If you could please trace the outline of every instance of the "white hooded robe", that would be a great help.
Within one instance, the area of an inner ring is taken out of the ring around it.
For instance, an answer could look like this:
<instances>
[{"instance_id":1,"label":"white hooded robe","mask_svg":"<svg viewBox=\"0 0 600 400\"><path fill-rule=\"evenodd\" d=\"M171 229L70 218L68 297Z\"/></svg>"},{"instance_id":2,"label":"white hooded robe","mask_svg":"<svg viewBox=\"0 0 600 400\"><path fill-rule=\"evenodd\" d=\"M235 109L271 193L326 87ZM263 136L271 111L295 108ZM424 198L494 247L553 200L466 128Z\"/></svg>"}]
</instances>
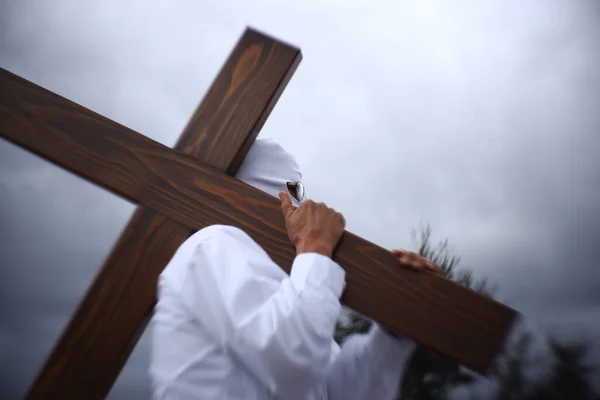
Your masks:
<instances>
[{"instance_id":1,"label":"white hooded robe","mask_svg":"<svg viewBox=\"0 0 600 400\"><path fill-rule=\"evenodd\" d=\"M397 397L403 368L415 345L411 340L392 338L374 323L368 334L355 334L346 339L340 348L333 339L336 321L342 311L339 300L345 285L345 271L330 258L314 253L306 253L296 256L289 276L274 263L263 249L241 230L230 226L214 225L197 232L182 244L159 278L157 303L151 324L152 334L150 374L154 399L285 400L357 400L361 399L392 400ZM285 183L302 179L293 157L272 140L257 139L235 177L274 196L286 189Z\"/></svg>"}]
</instances>

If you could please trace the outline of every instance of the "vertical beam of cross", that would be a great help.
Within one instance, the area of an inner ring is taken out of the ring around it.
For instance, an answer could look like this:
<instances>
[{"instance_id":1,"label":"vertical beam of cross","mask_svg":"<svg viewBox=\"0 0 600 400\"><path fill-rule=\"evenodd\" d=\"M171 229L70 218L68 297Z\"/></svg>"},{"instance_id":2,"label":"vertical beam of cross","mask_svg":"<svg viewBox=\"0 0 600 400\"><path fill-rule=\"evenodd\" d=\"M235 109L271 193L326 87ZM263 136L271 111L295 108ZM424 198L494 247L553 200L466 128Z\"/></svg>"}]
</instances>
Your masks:
<instances>
[{"instance_id":1,"label":"vertical beam of cross","mask_svg":"<svg viewBox=\"0 0 600 400\"><path fill-rule=\"evenodd\" d=\"M28 398L93 399L106 397L145 328L155 302L157 277L181 243L193 233L190 229L147 208L141 206L135 213L80 304L28 393ZM175 149L233 175L236 171L302 58L299 50L248 28L239 41L178 141Z\"/></svg>"}]
</instances>

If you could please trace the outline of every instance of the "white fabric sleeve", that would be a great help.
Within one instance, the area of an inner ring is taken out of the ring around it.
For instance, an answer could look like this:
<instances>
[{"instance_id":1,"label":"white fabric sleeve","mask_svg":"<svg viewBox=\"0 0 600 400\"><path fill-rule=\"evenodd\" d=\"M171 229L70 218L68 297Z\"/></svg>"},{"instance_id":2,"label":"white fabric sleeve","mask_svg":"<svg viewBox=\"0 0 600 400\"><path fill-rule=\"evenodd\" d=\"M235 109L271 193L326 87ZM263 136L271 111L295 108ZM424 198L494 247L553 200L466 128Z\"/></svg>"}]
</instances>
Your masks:
<instances>
[{"instance_id":1,"label":"white fabric sleeve","mask_svg":"<svg viewBox=\"0 0 600 400\"><path fill-rule=\"evenodd\" d=\"M360 400L364 399L395 400L399 394L401 380L405 365L415 346L414 342L406 338L393 338L374 323L367 334L355 334L348 337L342 344L340 354L332 365L327 378L328 400Z\"/></svg>"},{"instance_id":2,"label":"white fabric sleeve","mask_svg":"<svg viewBox=\"0 0 600 400\"><path fill-rule=\"evenodd\" d=\"M203 325L213 337L232 358L247 368L273 395L288 399L305 399L308 392L325 380L333 349L331 345L336 321L341 309L339 298L345 286L345 271L329 258L315 253L300 254L295 259L289 276L279 269L256 243L237 236L239 232L229 230L199 243L188 266L188 275L181 292L187 307L197 322Z\"/></svg>"}]
</instances>

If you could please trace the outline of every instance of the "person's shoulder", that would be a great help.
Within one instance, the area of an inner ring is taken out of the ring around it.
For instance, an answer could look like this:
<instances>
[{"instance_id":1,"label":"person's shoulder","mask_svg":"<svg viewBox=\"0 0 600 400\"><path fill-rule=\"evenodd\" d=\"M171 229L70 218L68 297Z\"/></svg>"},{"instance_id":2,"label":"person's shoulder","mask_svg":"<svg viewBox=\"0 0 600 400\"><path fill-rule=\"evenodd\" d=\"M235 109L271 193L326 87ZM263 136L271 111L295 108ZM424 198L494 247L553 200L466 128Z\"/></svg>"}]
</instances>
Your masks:
<instances>
[{"instance_id":1,"label":"person's shoulder","mask_svg":"<svg viewBox=\"0 0 600 400\"><path fill-rule=\"evenodd\" d=\"M234 243L240 243L247 242L252 240L244 231L236 227L227 225L217 225L219 224L209 226L198 231L188 238L184 244L196 247L201 244L212 245L210 246L228 245Z\"/></svg>"},{"instance_id":2,"label":"person's shoulder","mask_svg":"<svg viewBox=\"0 0 600 400\"><path fill-rule=\"evenodd\" d=\"M229 252L235 253L245 247L258 246L247 234L240 229L232 226L222 225L211 225L196 232L183 242L161 274L161 280L177 282L181 282L187 268L191 261L196 260L205 256L210 256L206 259L216 260L221 258Z\"/></svg>"},{"instance_id":3,"label":"person's shoulder","mask_svg":"<svg viewBox=\"0 0 600 400\"><path fill-rule=\"evenodd\" d=\"M188 238L181 247L187 248L189 252L197 255L203 253L218 254L222 255L227 252L242 252L246 251L263 253L264 251L259 244L254 241L248 234L241 229L233 226L225 225L212 225L200 230Z\"/></svg>"}]
</instances>

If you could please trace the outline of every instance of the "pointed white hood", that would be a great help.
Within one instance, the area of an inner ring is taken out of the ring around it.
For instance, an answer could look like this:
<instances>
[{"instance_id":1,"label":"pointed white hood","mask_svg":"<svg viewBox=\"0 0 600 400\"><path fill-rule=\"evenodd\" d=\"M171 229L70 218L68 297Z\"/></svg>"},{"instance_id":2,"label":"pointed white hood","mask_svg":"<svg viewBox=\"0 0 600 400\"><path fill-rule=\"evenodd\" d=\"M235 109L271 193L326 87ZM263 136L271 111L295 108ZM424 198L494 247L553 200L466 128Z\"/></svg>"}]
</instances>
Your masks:
<instances>
[{"instance_id":1,"label":"pointed white hood","mask_svg":"<svg viewBox=\"0 0 600 400\"><path fill-rule=\"evenodd\" d=\"M268 138L257 138L248 152L246 157L236 175L236 178L275 197L282 191L287 192L286 183L290 181L302 181L302 176L298 164L294 156L282 148L275 140Z\"/></svg>"}]
</instances>

